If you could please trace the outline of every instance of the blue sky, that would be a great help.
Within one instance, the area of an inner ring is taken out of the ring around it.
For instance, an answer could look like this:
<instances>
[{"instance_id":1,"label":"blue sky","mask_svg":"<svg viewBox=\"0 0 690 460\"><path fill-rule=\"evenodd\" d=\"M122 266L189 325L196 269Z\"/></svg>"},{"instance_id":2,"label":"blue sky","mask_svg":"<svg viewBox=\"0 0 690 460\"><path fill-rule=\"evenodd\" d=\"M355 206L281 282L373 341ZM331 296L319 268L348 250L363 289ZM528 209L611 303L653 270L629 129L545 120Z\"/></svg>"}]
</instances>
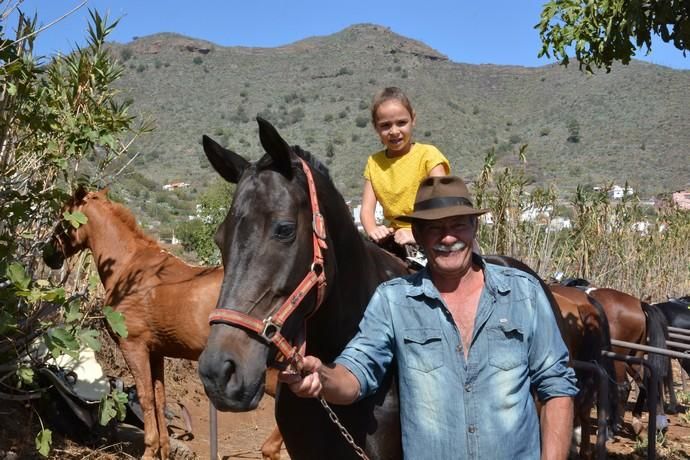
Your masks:
<instances>
[{"instance_id":1,"label":"blue sky","mask_svg":"<svg viewBox=\"0 0 690 460\"><path fill-rule=\"evenodd\" d=\"M44 32L37 39L36 50L39 55L49 55L58 51L69 51L75 44L83 44L89 8L109 14L111 19L122 18L110 39L124 44L137 37L162 32L174 32L226 46L246 46L269 47L284 45L312 36L329 35L357 23L372 23L389 27L398 34L421 41L457 62L478 64L484 63L531 66L542 66L551 62L545 58L537 59L541 44L534 26L539 20L541 7L545 0L472 0L402 0L382 2L367 0L342 0L336 3L325 0L198 0L194 2L174 0L88 0L84 7ZM25 0L21 8L28 13L38 12L39 24L48 24L79 4L82 0ZM671 46L658 41L648 57L640 50L638 59L679 69L690 69L690 59Z\"/></svg>"}]
</instances>

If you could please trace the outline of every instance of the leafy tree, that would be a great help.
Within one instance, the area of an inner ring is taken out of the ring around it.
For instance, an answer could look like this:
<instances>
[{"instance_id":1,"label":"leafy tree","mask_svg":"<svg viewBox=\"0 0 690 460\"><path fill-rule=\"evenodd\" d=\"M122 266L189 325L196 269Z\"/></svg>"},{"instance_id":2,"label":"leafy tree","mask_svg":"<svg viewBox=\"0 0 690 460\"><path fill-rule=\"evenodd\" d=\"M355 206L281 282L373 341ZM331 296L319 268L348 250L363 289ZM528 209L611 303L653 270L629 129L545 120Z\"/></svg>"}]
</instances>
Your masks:
<instances>
[{"instance_id":1,"label":"leafy tree","mask_svg":"<svg viewBox=\"0 0 690 460\"><path fill-rule=\"evenodd\" d=\"M214 235L221 222L225 219L234 190L234 185L218 180L201 196L197 212L198 219L182 223L176 228L176 233L186 250L193 251L204 264L211 265L217 265L221 263L219 251L214 241Z\"/></svg>"},{"instance_id":2,"label":"leafy tree","mask_svg":"<svg viewBox=\"0 0 690 460\"><path fill-rule=\"evenodd\" d=\"M5 38L7 12L21 2L12 2L0 16L0 116L0 376L4 389L0 396L16 400L32 400L39 389L35 377L48 358L56 358L63 354L76 355L82 346L99 349L98 333L90 327L95 316L86 300L98 283L75 280L75 294L69 294L63 286L57 286L43 278L45 267L40 259L41 243L55 226L55 215L74 184L102 180L110 167L122 169L126 162L126 147L137 136L149 128L146 124L133 127L133 117L128 114L128 104L120 102L112 85L122 75L122 70L105 48L105 39L118 22L109 23L96 12L91 12L86 48L78 48L69 55L55 57L46 64L32 55L37 19L18 13L18 25L15 39ZM50 431L43 428L36 437L36 448L44 455L48 452L52 438ZM23 359L27 349L39 339L47 345L48 355ZM104 318L114 330L122 331L122 316L110 311ZM78 225L84 222L83 216L65 214L59 225ZM85 174L83 164L91 157L90 174ZM111 397L111 401L122 401L117 395Z\"/></svg>"},{"instance_id":3,"label":"leafy tree","mask_svg":"<svg viewBox=\"0 0 690 460\"><path fill-rule=\"evenodd\" d=\"M553 56L566 66L570 63L567 49L572 46L581 69L592 72L592 66L604 67L608 73L614 60L627 65L638 49L646 47L647 53L651 52L652 35L658 35L664 42L671 43L685 54L690 42L690 3L686 1L662 0L652 0L643 2L635 0L552 0L544 5L539 23L534 27L538 29L543 46L538 56Z\"/></svg>"}]
</instances>

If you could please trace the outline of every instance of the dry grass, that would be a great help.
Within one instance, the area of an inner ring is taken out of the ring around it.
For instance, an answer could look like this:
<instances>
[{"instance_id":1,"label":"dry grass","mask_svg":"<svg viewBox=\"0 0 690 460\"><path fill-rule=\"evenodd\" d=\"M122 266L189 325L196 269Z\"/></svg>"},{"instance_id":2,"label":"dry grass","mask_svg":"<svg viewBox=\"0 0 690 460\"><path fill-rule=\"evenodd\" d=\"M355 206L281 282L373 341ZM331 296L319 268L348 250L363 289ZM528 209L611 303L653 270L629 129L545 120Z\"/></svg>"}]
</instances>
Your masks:
<instances>
[{"instance_id":1,"label":"dry grass","mask_svg":"<svg viewBox=\"0 0 690 460\"><path fill-rule=\"evenodd\" d=\"M526 178L524 166L507 168L495 175L493 169L493 156L488 154L483 173L475 183L475 192L479 206L492 208L494 223L480 228L480 244L485 252L509 255L523 260L546 279L560 271L568 277L582 277L599 287L611 287L652 302L662 301L669 297L687 295L690 291L690 213L668 206L659 210L644 209L635 195L619 201L611 201L606 193L589 191L579 186L575 197L568 207L572 209L572 228L554 231L548 227L554 217L553 212L531 221L520 221L520 214L527 209L558 209L558 198L553 189L532 188L528 194L529 182ZM649 222L649 227L642 233L633 224L643 221Z\"/></svg>"}]
</instances>

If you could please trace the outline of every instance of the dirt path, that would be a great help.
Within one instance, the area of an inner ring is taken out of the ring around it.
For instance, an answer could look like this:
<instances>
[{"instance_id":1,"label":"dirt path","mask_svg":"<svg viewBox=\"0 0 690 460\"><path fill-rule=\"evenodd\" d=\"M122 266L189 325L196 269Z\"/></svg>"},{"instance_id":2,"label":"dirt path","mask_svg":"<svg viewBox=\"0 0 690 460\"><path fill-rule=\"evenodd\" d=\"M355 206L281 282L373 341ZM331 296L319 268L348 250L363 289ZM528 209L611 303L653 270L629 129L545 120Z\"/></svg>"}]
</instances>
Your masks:
<instances>
[{"instance_id":1,"label":"dirt path","mask_svg":"<svg viewBox=\"0 0 690 460\"><path fill-rule=\"evenodd\" d=\"M240 413L218 412L218 457L223 460L238 459L262 459L260 448L264 441L271 433L275 425L273 400L270 396L265 396L256 410L248 413ZM202 459L210 458L209 406L202 385L192 384L193 388L189 395L181 401L187 408L193 420L194 438L184 442ZM289 458L283 446L281 458L285 459Z\"/></svg>"},{"instance_id":2,"label":"dirt path","mask_svg":"<svg viewBox=\"0 0 690 460\"><path fill-rule=\"evenodd\" d=\"M260 448L263 442L274 427L273 410L273 399L266 395L256 411L242 414L224 413L219 412L218 449L219 458L223 460L236 459L261 459ZM188 392L181 400L187 407L194 420L194 439L185 443L202 459L209 459L209 433L207 400L202 387L198 379L192 379L184 387ZM690 416L677 415L669 415L669 427L664 438L658 440L657 457L671 460L690 459ZM607 443L607 451L611 459L646 459L646 443L642 441L635 441L631 427L632 419L630 411L626 411L624 422L626 431ZM679 367L675 363L676 373L675 383L680 381ZM289 459L287 453L283 447L281 459ZM681 385L676 383L676 391L681 392ZM646 426L646 413L642 415ZM597 419L593 411L593 422ZM597 440L593 436L592 443ZM642 436L646 438L646 431ZM687 401L685 407L689 406Z\"/></svg>"},{"instance_id":3,"label":"dirt path","mask_svg":"<svg viewBox=\"0 0 690 460\"><path fill-rule=\"evenodd\" d=\"M193 436L173 441L177 448L173 460L210 459L208 402L196 372L196 362L172 361L166 364L167 395L170 406L174 408L174 402L179 401L187 408L193 422ZM247 413L218 413L218 458L222 460L239 459L261 459L260 447L274 427L273 399L266 395L257 410ZM22 404L11 404L0 408L0 460L11 459L41 459L34 450L33 439L39 428L33 409ZM53 434L54 448L49 459L130 460L139 458L143 449L142 430L132 430L129 437L130 442L105 441L94 446L85 446L66 440L57 434ZM688 415L672 415L667 433L657 448L658 458L671 460L690 459L690 401L684 400ZM614 440L607 443L608 458L621 460L646 459L646 444L635 441L632 435L630 411L625 413L625 423L626 431ZM171 431L179 436L184 434L184 422L177 416L171 423ZM286 460L290 458L283 447L281 458ZM7 452L13 452L19 456L7 456ZM679 382L676 389L679 393L681 389ZM675 382L681 381L678 373Z\"/></svg>"}]
</instances>

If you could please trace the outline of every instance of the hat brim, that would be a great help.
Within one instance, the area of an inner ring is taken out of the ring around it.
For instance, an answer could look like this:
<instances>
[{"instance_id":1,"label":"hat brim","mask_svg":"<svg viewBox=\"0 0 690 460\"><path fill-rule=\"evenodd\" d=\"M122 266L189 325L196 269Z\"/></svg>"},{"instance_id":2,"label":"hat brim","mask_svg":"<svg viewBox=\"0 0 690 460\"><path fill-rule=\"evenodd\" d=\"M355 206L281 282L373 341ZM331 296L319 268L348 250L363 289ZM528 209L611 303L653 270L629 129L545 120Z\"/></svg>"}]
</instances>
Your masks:
<instances>
[{"instance_id":1,"label":"hat brim","mask_svg":"<svg viewBox=\"0 0 690 460\"><path fill-rule=\"evenodd\" d=\"M478 216L486 213L490 211L489 209L477 209L469 206L460 205L456 206L417 211L407 215L399 216L395 219L404 222L429 221L458 216Z\"/></svg>"}]
</instances>

